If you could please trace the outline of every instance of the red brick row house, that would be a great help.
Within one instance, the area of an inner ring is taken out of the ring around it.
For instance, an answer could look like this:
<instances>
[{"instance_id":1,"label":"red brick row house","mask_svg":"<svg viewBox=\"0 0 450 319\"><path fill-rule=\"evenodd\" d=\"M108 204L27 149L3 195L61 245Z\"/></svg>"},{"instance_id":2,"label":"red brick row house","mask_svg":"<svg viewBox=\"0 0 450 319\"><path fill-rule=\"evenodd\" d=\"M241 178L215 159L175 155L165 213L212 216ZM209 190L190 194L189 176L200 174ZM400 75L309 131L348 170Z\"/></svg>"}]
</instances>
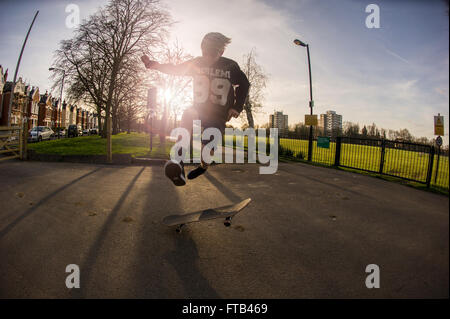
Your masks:
<instances>
[{"instance_id":1,"label":"red brick row house","mask_svg":"<svg viewBox=\"0 0 450 319\"><path fill-rule=\"evenodd\" d=\"M82 129L90 129L96 127L96 114L83 109L75 105L67 104L65 101L61 104L58 99L54 98L47 92L41 96L38 87L34 87L25 84L20 77L15 86L12 104L10 125L16 126L21 125L24 117L27 121L28 130L35 126L47 126L53 129L62 128L66 128L72 124L80 125ZM0 126L8 126L9 106L11 94L12 82L5 82L6 77L0 64Z\"/></svg>"},{"instance_id":2,"label":"red brick row house","mask_svg":"<svg viewBox=\"0 0 450 319\"><path fill-rule=\"evenodd\" d=\"M52 125L52 117L53 113L51 99L51 93L50 96L47 92L43 95L41 95L39 106L38 125L41 126L46 126L51 127Z\"/></svg>"},{"instance_id":3,"label":"red brick row house","mask_svg":"<svg viewBox=\"0 0 450 319\"><path fill-rule=\"evenodd\" d=\"M11 120L10 124L14 126L20 125L22 117L27 111L28 98L25 84L22 82L22 78L19 78L14 89L13 99L11 109ZM12 82L6 82L3 87L2 102L2 115L0 121L0 125L4 126L8 125L9 107L10 100L11 96Z\"/></svg>"},{"instance_id":4,"label":"red brick row house","mask_svg":"<svg viewBox=\"0 0 450 319\"><path fill-rule=\"evenodd\" d=\"M28 121L28 129L30 129L36 126L38 126L39 106L40 99L39 88L35 87L33 87L30 92L29 95L27 111Z\"/></svg>"},{"instance_id":5,"label":"red brick row house","mask_svg":"<svg viewBox=\"0 0 450 319\"><path fill-rule=\"evenodd\" d=\"M1 123L3 116L3 90L6 83L7 75L7 70L4 72L3 68L0 64L0 123Z\"/></svg>"}]
</instances>

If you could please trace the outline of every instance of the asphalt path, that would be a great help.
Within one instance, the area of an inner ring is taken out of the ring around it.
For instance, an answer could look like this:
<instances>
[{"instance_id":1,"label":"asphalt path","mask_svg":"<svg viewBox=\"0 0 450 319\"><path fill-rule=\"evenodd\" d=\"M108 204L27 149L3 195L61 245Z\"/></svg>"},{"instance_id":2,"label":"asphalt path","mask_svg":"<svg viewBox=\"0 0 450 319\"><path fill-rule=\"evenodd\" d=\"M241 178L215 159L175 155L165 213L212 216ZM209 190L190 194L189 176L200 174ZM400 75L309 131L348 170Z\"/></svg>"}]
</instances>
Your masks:
<instances>
[{"instance_id":1,"label":"asphalt path","mask_svg":"<svg viewBox=\"0 0 450 319\"><path fill-rule=\"evenodd\" d=\"M298 163L280 163L276 175L260 175L258 164L224 164L211 167L207 173L183 187L175 187L166 179L161 166L130 166L8 161L0 164L0 298L449 298L449 197L362 175ZM165 216L227 205L249 197L253 202L234 218L231 228L224 227L221 219L188 224L180 235L160 222ZM78 265L80 272L80 288L67 289L66 284L66 267L70 264ZM375 263L380 269L380 288L366 288L366 266Z\"/></svg>"}]
</instances>

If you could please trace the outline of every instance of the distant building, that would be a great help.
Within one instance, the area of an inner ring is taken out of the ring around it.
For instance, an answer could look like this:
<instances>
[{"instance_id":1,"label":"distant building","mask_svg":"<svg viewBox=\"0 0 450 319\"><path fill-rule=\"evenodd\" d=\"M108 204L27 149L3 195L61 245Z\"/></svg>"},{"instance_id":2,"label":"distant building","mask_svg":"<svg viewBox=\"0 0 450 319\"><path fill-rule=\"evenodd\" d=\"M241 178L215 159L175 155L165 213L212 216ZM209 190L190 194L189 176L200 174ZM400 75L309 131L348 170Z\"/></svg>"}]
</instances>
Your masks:
<instances>
[{"instance_id":1,"label":"distant building","mask_svg":"<svg viewBox=\"0 0 450 319\"><path fill-rule=\"evenodd\" d=\"M320 118L318 124L319 128L323 129L326 136L327 135L328 136L335 135L335 132L339 132L342 131L342 115L337 114L335 111L328 110L325 114L320 114Z\"/></svg>"},{"instance_id":2,"label":"distant building","mask_svg":"<svg viewBox=\"0 0 450 319\"><path fill-rule=\"evenodd\" d=\"M39 126L46 126L51 127L52 115L52 107L51 100L52 98L50 93L50 96L46 90L45 94L40 96L40 101L38 104L39 106L38 123Z\"/></svg>"},{"instance_id":3,"label":"distant building","mask_svg":"<svg viewBox=\"0 0 450 319\"><path fill-rule=\"evenodd\" d=\"M8 75L6 70L4 73L3 67L0 64L0 123L3 116L3 90L6 83L7 75Z\"/></svg>"},{"instance_id":4,"label":"distant building","mask_svg":"<svg viewBox=\"0 0 450 319\"><path fill-rule=\"evenodd\" d=\"M60 124L62 128L64 128L68 127L69 123L69 108L65 100L64 100L62 105L61 118L61 124Z\"/></svg>"},{"instance_id":5,"label":"distant building","mask_svg":"<svg viewBox=\"0 0 450 319\"><path fill-rule=\"evenodd\" d=\"M269 115L269 124L270 128L278 128L279 135L280 134L287 133L288 131L288 115L284 115L283 112L275 111L273 115Z\"/></svg>"},{"instance_id":6,"label":"distant building","mask_svg":"<svg viewBox=\"0 0 450 319\"><path fill-rule=\"evenodd\" d=\"M35 87L33 87L30 92L29 94L29 98L27 111L28 123L28 129L30 129L36 126L38 126L39 106L40 97L39 88Z\"/></svg>"},{"instance_id":7,"label":"distant building","mask_svg":"<svg viewBox=\"0 0 450 319\"><path fill-rule=\"evenodd\" d=\"M9 113L11 114L10 126L16 126L21 125L23 115L27 113L28 99L29 90L20 77L15 85L13 94L11 94L13 83L10 81L4 83L2 99L2 115L0 121L0 126L6 126L8 122ZM11 112L9 112L9 107L10 99L12 95L12 99Z\"/></svg>"}]
</instances>

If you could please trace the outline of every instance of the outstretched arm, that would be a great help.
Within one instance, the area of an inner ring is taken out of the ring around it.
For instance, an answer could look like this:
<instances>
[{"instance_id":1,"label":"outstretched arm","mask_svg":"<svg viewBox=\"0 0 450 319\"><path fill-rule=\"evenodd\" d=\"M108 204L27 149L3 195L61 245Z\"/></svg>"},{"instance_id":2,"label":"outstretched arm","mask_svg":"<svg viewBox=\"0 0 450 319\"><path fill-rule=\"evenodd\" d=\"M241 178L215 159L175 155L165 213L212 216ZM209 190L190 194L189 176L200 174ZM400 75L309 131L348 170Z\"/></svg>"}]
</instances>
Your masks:
<instances>
[{"instance_id":1,"label":"outstretched arm","mask_svg":"<svg viewBox=\"0 0 450 319\"><path fill-rule=\"evenodd\" d=\"M146 68L151 69L157 70L164 73L172 75L191 75L193 72L193 67L192 60L184 62L180 64L176 65L170 63L166 64L161 64L156 61L152 61L148 58L149 57L145 55L141 57L142 62L145 64Z\"/></svg>"},{"instance_id":2,"label":"outstretched arm","mask_svg":"<svg viewBox=\"0 0 450 319\"><path fill-rule=\"evenodd\" d=\"M242 111L243 110L243 106L246 100L249 91L250 85L246 75L241 71L239 67L237 67L237 71L235 76L232 82L233 86L236 86L235 91L235 100L234 104L228 111L228 116L227 121L229 121L232 117L237 118Z\"/></svg>"},{"instance_id":3,"label":"outstretched arm","mask_svg":"<svg viewBox=\"0 0 450 319\"><path fill-rule=\"evenodd\" d=\"M235 90L235 102L233 107L231 107L239 113L243 110L243 106L247 97L250 88L250 84L245 73L238 69L233 85L237 85L236 89Z\"/></svg>"}]
</instances>

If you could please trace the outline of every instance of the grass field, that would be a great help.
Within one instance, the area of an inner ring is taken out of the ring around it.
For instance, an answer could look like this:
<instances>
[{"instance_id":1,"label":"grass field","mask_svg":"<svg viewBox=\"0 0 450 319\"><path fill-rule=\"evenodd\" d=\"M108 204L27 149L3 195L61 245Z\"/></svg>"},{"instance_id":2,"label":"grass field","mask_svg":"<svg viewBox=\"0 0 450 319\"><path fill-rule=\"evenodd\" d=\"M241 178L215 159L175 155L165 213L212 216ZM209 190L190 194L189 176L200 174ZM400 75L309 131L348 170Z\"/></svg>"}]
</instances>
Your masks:
<instances>
[{"instance_id":1,"label":"grass field","mask_svg":"<svg viewBox=\"0 0 450 319\"><path fill-rule=\"evenodd\" d=\"M70 138L58 139L36 143L29 143L27 148L34 150L38 153L64 155L106 155L106 140L97 135L91 136L82 136L74 138ZM112 136L112 146L113 154L130 154L134 157L167 157L174 142L167 141L165 151L161 147L159 137L153 137L153 143L152 152L149 151L150 140L148 134L133 133L129 134L123 133Z\"/></svg>"},{"instance_id":2,"label":"grass field","mask_svg":"<svg viewBox=\"0 0 450 319\"><path fill-rule=\"evenodd\" d=\"M418 181L422 182L426 182L430 157L428 153L389 148L386 147L382 173L385 174ZM350 144L342 143L341 148L340 166L354 168L374 172L379 172L381 161L381 147ZM440 156L439 163L439 170L436 179L437 159L435 154L434 159L431 185L442 187L448 189L449 187L449 160L448 156ZM317 147L317 143L314 140L312 161L327 165L333 165L335 160L336 143L330 143L329 149ZM308 140L279 139L281 146L289 149L296 153L301 152L306 160L308 153Z\"/></svg>"},{"instance_id":3,"label":"grass field","mask_svg":"<svg viewBox=\"0 0 450 319\"><path fill-rule=\"evenodd\" d=\"M421 182L425 182L427 177L429 161L429 154L424 152L410 151L390 148L386 148L384 161L383 174ZM37 143L30 143L28 147L39 153L67 155L106 155L106 140L96 135L48 141ZM112 136L113 154L120 154L128 153L135 157L146 157L167 158L174 143L167 140L164 151L161 147L158 136L153 138L153 150L149 153L149 135L142 133L121 134ZM379 173L381 156L381 147L351 144L342 142L341 149L340 165L344 167ZM294 158L298 160L306 160L308 156L308 140L280 138L280 145L283 149L279 155L284 158ZM434 160L431 184L448 191L449 187L449 156L440 156L438 173L436 179L437 155ZM313 151L312 162L328 166L335 165L336 143L331 142L328 148L318 147L316 141L313 141ZM248 141L245 137L242 149L247 150ZM226 136L225 141L231 142L232 137Z\"/></svg>"},{"instance_id":4,"label":"grass field","mask_svg":"<svg viewBox=\"0 0 450 319\"><path fill-rule=\"evenodd\" d=\"M424 152L411 151L399 149L386 148L383 166L383 174L417 181L425 183L427 178L429 161L429 154ZM341 149L340 166L351 168L377 173L380 171L381 154L381 147L351 144L342 142ZM437 161L437 154L434 159L431 185L449 190L449 160L448 156L440 156L439 163L439 170L436 177ZM305 160L308 158L308 140L280 138L280 146L293 152L287 157L292 157ZM322 148L317 146L317 142L313 140L313 151L312 162L330 166L335 164L336 143L330 142L329 148ZM244 149L247 149L247 139L245 136ZM226 140L230 141L231 137L227 137Z\"/></svg>"}]
</instances>

